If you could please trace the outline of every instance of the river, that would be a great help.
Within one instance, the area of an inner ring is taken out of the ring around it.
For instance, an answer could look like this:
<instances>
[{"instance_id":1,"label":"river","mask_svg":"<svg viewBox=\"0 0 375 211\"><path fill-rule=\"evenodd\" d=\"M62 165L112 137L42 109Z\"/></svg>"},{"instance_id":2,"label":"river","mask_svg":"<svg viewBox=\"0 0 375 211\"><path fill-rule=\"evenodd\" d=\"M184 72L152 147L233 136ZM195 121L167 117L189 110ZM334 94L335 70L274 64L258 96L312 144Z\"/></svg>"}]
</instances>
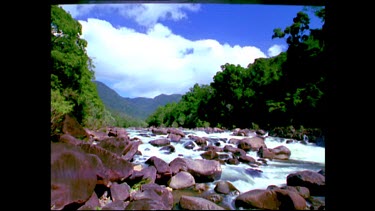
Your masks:
<instances>
[{"instance_id":1,"label":"river","mask_svg":"<svg viewBox=\"0 0 375 211\"><path fill-rule=\"evenodd\" d=\"M241 163L238 165L222 164L222 174L220 180L230 181L241 193L254 189L265 189L270 185L274 185L279 186L286 185L286 177L292 173L303 170L309 170L318 171L325 168L325 148L309 142L303 143L297 140L287 143L288 139L276 137L266 136L265 141L267 148L273 148L282 145L286 146L291 152L290 160L268 160L266 164L256 167L252 167L247 164ZM161 138L166 138L168 135L155 135L150 130L142 129L127 128L126 130L130 138L139 138L142 142L138 148L142 155L135 155L133 159L133 163L143 165L148 158L155 156L163 160L168 163L178 157L182 157L196 159L202 159L201 155L204 151L196 150L199 146L194 147L194 149L185 149L184 144L191 140L188 135L192 135L219 140L219 147L223 147L228 144L228 140L232 138L241 139L245 137L241 136L234 136L232 131L226 131L219 133L207 133L203 131L183 129L179 129L185 133L185 137L178 142L171 142L175 149L175 152L167 153L159 147L151 145L149 141ZM260 158L255 151L250 151L246 154L256 159ZM214 188L214 183L209 183L210 188ZM250 170L253 174L246 173Z\"/></svg>"}]
</instances>

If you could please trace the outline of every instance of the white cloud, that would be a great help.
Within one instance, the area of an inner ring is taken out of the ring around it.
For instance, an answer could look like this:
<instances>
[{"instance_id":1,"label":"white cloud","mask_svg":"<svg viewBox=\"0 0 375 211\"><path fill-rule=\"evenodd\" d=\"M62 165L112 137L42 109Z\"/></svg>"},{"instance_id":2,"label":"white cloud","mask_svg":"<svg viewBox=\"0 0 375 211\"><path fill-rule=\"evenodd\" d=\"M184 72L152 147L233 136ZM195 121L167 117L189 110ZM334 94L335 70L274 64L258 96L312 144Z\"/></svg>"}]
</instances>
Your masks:
<instances>
[{"instance_id":1,"label":"white cloud","mask_svg":"<svg viewBox=\"0 0 375 211\"><path fill-rule=\"evenodd\" d=\"M154 25L160 20L170 19L176 21L187 18L186 14L184 10L194 11L198 11L201 5L195 4L139 4L129 5L126 9L119 11L124 17L128 17L132 18L139 24L143 26L150 27Z\"/></svg>"},{"instance_id":2,"label":"white cloud","mask_svg":"<svg viewBox=\"0 0 375 211\"><path fill-rule=\"evenodd\" d=\"M268 56L271 57L279 55L279 54L285 50L286 50L286 47L283 45L275 45L271 46L268 50Z\"/></svg>"},{"instance_id":3,"label":"white cloud","mask_svg":"<svg viewBox=\"0 0 375 211\"><path fill-rule=\"evenodd\" d=\"M92 11L96 6L95 4L84 4L80 5L70 4L63 4L65 5L60 5L64 10L71 14L73 18L75 18L80 15L85 15Z\"/></svg>"},{"instance_id":4,"label":"white cloud","mask_svg":"<svg viewBox=\"0 0 375 211\"><path fill-rule=\"evenodd\" d=\"M245 67L255 59L261 57L267 57L260 49L250 46L230 46L226 44L221 44L215 40L204 40L192 41L175 34L167 27L159 23L156 24L145 33L140 33L128 28L115 28L108 22L96 19L88 19L88 21L79 21L82 25L82 38L88 41L87 52L90 57L94 59L95 71L96 80L106 83L109 87L113 89L120 95L124 97L154 97L160 94L185 94L195 83L204 84L209 84L212 80L214 75L220 70L220 66L226 63L237 64Z\"/></svg>"}]
</instances>

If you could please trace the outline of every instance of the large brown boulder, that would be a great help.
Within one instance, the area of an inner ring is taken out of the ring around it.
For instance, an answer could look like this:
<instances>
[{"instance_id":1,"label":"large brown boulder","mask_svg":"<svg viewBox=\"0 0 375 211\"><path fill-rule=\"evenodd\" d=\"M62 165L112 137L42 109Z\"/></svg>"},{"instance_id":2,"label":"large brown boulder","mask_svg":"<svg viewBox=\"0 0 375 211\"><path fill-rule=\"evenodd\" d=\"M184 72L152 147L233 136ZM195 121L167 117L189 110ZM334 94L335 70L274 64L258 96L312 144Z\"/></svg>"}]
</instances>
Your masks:
<instances>
[{"instance_id":1,"label":"large brown boulder","mask_svg":"<svg viewBox=\"0 0 375 211\"><path fill-rule=\"evenodd\" d=\"M123 140L122 138L114 137L109 137L101 141L96 145L99 146L120 156L122 155L122 152L126 146L127 146L130 141L128 140Z\"/></svg>"},{"instance_id":2,"label":"large brown boulder","mask_svg":"<svg viewBox=\"0 0 375 211\"><path fill-rule=\"evenodd\" d=\"M68 207L77 209L90 199L90 198L94 192L94 189L97 183L97 169L98 157L88 154L87 154L78 148L76 146L64 143L51 143L51 209L58 210Z\"/></svg>"},{"instance_id":3,"label":"large brown boulder","mask_svg":"<svg viewBox=\"0 0 375 211\"><path fill-rule=\"evenodd\" d=\"M126 207L125 210L172 210L164 205L162 202L158 200L149 199L145 198L147 199L143 199L132 201L130 201Z\"/></svg>"},{"instance_id":4,"label":"large brown boulder","mask_svg":"<svg viewBox=\"0 0 375 211\"><path fill-rule=\"evenodd\" d=\"M129 205L126 208L126 210L171 210L173 206L173 196L171 192L166 188L154 183L148 183L150 184L145 184L141 186L140 190L137 191L132 194L131 197Z\"/></svg>"},{"instance_id":5,"label":"large brown boulder","mask_svg":"<svg viewBox=\"0 0 375 211\"><path fill-rule=\"evenodd\" d=\"M235 147L234 147L231 145L226 145L223 147L223 151L226 152L230 152L234 155L238 156L242 156L247 154L247 152L242 149Z\"/></svg>"},{"instance_id":6,"label":"large brown boulder","mask_svg":"<svg viewBox=\"0 0 375 211\"><path fill-rule=\"evenodd\" d=\"M241 207L245 209L252 208L264 209L269 210L278 210L279 206L280 206L280 202L277 198L277 197L278 196L269 190L258 189L254 189L249 191L242 193L235 198L235 203L236 207Z\"/></svg>"},{"instance_id":7,"label":"large brown boulder","mask_svg":"<svg viewBox=\"0 0 375 211\"><path fill-rule=\"evenodd\" d=\"M274 156L275 158L275 153L270 149L269 149L266 147L260 147L257 153L257 155L261 158L266 158L270 160L273 160Z\"/></svg>"},{"instance_id":8,"label":"large brown boulder","mask_svg":"<svg viewBox=\"0 0 375 211\"><path fill-rule=\"evenodd\" d=\"M167 131L169 134L173 134L178 135L182 137L185 137L185 133L180 130L176 128L168 128Z\"/></svg>"},{"instance_id":9,"label":"large brown boulder","mask_svg":"<svg viewBox=\"0 0 375 211\"><path fill-rule=\"evenodd\" d=\"M91 154L97 155L100 159L102 162L105 169L105 174L111 182L117 181L120 182L124 179L128 178L133 172L133 164L125 160L116 154L96 145L85 144L81 144L80 147L84 152Z\"/></svg>"},{"instance_id":10,"label":"large brown boulder","mask_svg":"<svg viewBox=\"0 0 375 211\"><path fill-rule=\"evenodd\" d=\"M225 208L221 207L213 202L204 198L191 196L187 196L183 195L185 196L181 196L179 203L182 208L188 210L225 210L223 209Z\"/></svg>"},{"instance_id":11,"label":"large brown boulder","mask_svg":"<svg viewBox=\"0 0 375 211\"><path fill-rule=\"evenodd\" d=\"M213 160L219 157L219 154L213 150L208 150L208 151L201 153L201 157L204 159L211 160Z\"/></svg>"},{"instance_id":12,"label":"large brown boulder","mask_svg":"<svg viewBox=\"0 0 375 211\"><path fill-rule=\"evenodd\" d=\"M195 143L199 146L206 146L207 144L207 140L201 137L193 135L189 134L191 135L188 135L188 138L194 140Z\"/></svg>"},{"instance_id":13,"label":"large brown boulder","mask_svg":"<svg viewBox=\"0 0 375 211\"><path fill-rule=\"evenodd\" d=\"M276 189L274 190L277 195L278 200L280 201L280 205L279 209L282 210L306 210L307 206L306 201L300 194L294 191L289 190L285 189Z\"/></svg>"},{"instance_id":14,"label":"large brown boulder","mask_svg":"<svg viewBox=\"0 0 375 211\"><path fill-rule=\"evenodd\" d=\"M308 188L300 186L283 186L285 187L281 187L281 189L285 189L289 191L293 191L297 193L304 198L307 199L310 197L310 192Z\"/></svg>"},{"instance_id":15,"label":"large brown boulder","mask_svg":"<svg viewBox=\"0 0 375 211\"><path fill-rule=\"evenodd\" d=\"M279 187L270 188L265 190L261 189L257 189L251 190L241 194L235 199L235 203L237 207L241 207L246 209L251 208L270 210L306 210L307 207L306 200L300 195L297 192L285 189L277 188Z\"/></svg>"},{"instance_id":16,"label":"large brown boulder","mask_svg":"<svg viewBox=\"0 0 375 211\"><path fill-rule=\"evenodd\" d=\"M242 155L238 157L238 159L240 162L247 163L256 163L256 160L252 157L248 155Z\"/></svg>"},{"instance_id":17,"label":"large brown boulder","mask_svg":"<svg viewBox=\"0 0 375 211\"><path fill-rule=\"evenodd\" d=\"M66 143L74 145L78 145L82 143L83 143L83 141L69 134L64 134L60 136L59 142Z\"/></svg>"},{"instance_id":18,"label":"large brown boulder","mask_svg":"<svg viewBox=\"0 0 375 211\"><path fill-rule=\"evenodd\" d=\"M72 135L74 137L81 140L87 140L91 137L90 136L86 131L78 122L75 117L70 115L66 114L63 121L62 130L63 133L66 134Z\"/></svg>"},{"instance_id":19,"label":"large brown boulder","mask_svg":"<svg viewBox=\"0 0 375 211\"><path fill-rule=\"evenodd\" d=\"M127 200L130 196L130 186L126 183L122 183L120 184L116 182L115 182L111 185L110 189L112 201L123 201Z\"/></svg>"},{"instance_id":20,"label":"large brown boulder","mask_svg":"<svg viewBox=\"0 0 375 211\"><path fill-rule=\"evenodd\" d=\"M159 138L161 139L157 139L149 141L150 144L157 147L163 146L170 145L171 142L170 139L164 138Z\"/></svg>"},{"instance_id":21,"label":"large brown boulder","mask_svg":"<svg viewBox=\"0 0 375 211\"><path fill-rule=\"evenodd\" d=\"M82 206L77 209L79 210L97 210L100 206L99 198L98 197L96 193L94 192L93 192L89 200L85 202L86 203Z\"/></svg>"},{"instance_id":22,"label":"large brown boulder","mask_svg":"<svg viewBox=\"0 0 375 211\"><path fill-rule=\"evenodd\" d=\"M153 134L160 135L167 135L168 134L168 130L165 128L152 128L151 131Z\"/></svg>"},{"instance_id":23,"label":"large brown boulder","mask_svg":"<svg viewBox=\"0 0 375 211\"><path fill-rule=\"evenodd\" d=\"M101 210L126 210L124 209L128 206L129 202L130 201L126 201L118 200L116 201L114 201L110 202L102 207L102 208L99 209ZM96 210L98 210L97 208Z\"/></svg>"},{"instance_id":24,"label":"large brown boulder","mask_svg":"<svg viewBox=\"0 0 375 211\"><path fill-rule=\"evenodd\" d=\"M266 145L264 141L264 138L256 136L257 137L245 138L241 139L238 144L237 146L242 149L246 151L258 151L260 147L262 147L266 148Z\"/></svg>"},{"instance_id":25,"label":"large brown boulder","mask_svg":"<svg viewBox=\"0 0 375 211\"><path fill-rule=\"evenodd\" d=\"M302 186L308 188L311 196L325 196L325 188L326 190L325 183L325 176L317 172L310 170L302 170L304 171L300 171L293 173L289 174L287 177L287 185L290 186Z\"/></svg>"},{"instance_id":26,"label":"large brown boulder","mask_svg":"<svg viewBox=\"0 0 375 211\"><path fill-rule=\"evenodd\" d=\"M133 159L134 155L138 152L138 149L139 145L143 142L139 141L131 141L131 142L127 144L121 153L123 155L122 158L126 160L131 162Z\"/></svg>"},{"instance_id":27,"label":"large brown boulder","mask_svg":"<svg viewBox=\"0 0 375 211\"><path fill-rule=\"evenodd\" d=\"M171 153L175 152L175 147L172 145L167 145L162 147L158 150L163 151L163 153L167 154L171 154Z\"/></svg>"},{"instance_id":28,"label":"large brown boulder","mask_svg":"<svg viewBox=\"0 0 375 211\"><path fill-rule=\"evenodd\" d=\"M171 168L173 174L175 174L181 171L186 171L190 173L194 178L196 182L200 183L203 182L211 182L220 179L222 171L220 162L215 160L198 159L184 158L180 158L178 157L173 160L168 164Z\"/></svg>"},{"instance_id":29,"label":"large brown boulder","mask_svg":"<svg viewBox=\"0 0 375 211\"><path fill-rule=\"evenodd\" d=\"M143 168L139 171L134 171L132 175L128 178L130 183L133 184L134 184L142 180L149 181L149 183L154 183L156 179L156 175L157 171L155 167L153 166L148 166L144 168Z\"/></svg>"},{"instance_id":30,"label":"large brown boulder","mask_svg":"<svg viewBox=\"0 0 375 211\"><path fill-rule=\"evenodd\" d=\"M215 185L215 186L214 190L218 193L224 194L228 194L232 192L235 194L239 194L240 192L233 184L227 181L218 181Z\"/></svg>"},{"instance_id":31,"label":"large brown boulder","mask_svg":"<svg viewBox=\"0 0 375 211\"><path fill-rule=\"evenodd\" d=\"M155 156L151 156L148 160L147 159L145 163L150 165L151 166L155 166L156 170L157 170L156 175L155 183L162 185L167 185L167 182L170 180L172 176L172 172L170 167L168 163L167 163L163 160Z\"/></svg>"},{"instance_id":32,"label":"large brown boulder","mask_svg":"<svg viewBox=\"0 0 375 211\"><path fill-rule=\"evenodd\" d=\"M87 133L89 134L90 138L91 139L96 141L100 141L105 139L109 137L106 131L98 130L100 131L94 131L87 128L84 128Z\"/></svg>"},{"instance_id":33,"label":"large brown boulder","mask_svg":"<svg viewBox=\"0 0 375 211\"><path fill-rule=\"evenodd\" d=\"M111 137L119 137L124 138L128 140L129 140L128 134L125 128L117 127L109 127L108 130L108 136Z\"/></svg>"},{"instance_id":34,"label":"large brown boulder","mask_svg":"<svg viewBox=\"0 0 375 211\"><path fill-rule=\"evenodd\" d=\"M281 145L271 149L271 151L272 151L274 155L274 159L284 160L288 160L289 159L291 155L291 151L285 146Z\"/></svg>"},{"instance_id":35,"label":"large brown boulder","mask_svg":"<svg viewBox=\"0 0 375 211\"><path fill-rule=\"evenodd\" d=\"M174 159L169 163L169 167L170 166L172 173L172 175L174 175L181 171L186 171L188 170L186 158L182 158L178 157Z\"/></svg>"},{"instance_id":36,"label":"large brown boulder","mask_svg":"<svg viewBox=\"0 0 375 211\"><path fill-rule=\"evenodd\" d=\"M181 140L182 136L177 134L171 133L169 134L168 134L167 138L169 138L171 142L179 142Z\"/></svg>"},{"instance_id":37,"label":"large brown boulder","mask_svg":"<svg viewBox=\"0 0 375 211\"><path fill-rule=\"evenodd\" d=\"M195 185L195 180L193 176L189 173L184 171L181 171L172 177L168 182L168 186L172 188L173 189L181 189L190 187L194 185Z\"/></svg>"}]
</instances>

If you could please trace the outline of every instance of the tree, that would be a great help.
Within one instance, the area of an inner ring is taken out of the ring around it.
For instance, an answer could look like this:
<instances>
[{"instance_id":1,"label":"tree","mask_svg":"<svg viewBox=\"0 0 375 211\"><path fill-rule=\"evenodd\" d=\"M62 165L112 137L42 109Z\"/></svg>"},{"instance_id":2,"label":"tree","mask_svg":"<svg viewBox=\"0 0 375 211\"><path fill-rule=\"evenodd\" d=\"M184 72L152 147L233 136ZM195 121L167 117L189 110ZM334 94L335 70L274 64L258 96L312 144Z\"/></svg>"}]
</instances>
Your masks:
<instances>
[{"instance_id":1,"label":"tree","mask_svg":"<svg viewBox=\"0 0 375 211\"><path fill-rule=\"evenodd\" d=\"M174 122L184 125L203 125L222 126L228 128L240 127L247 128L255 125L261 128L270 129L274 127L295 125L295 127L302 126L318 127L322 124L321 120L327 111L327 94L329 87L326 80L328 71L325 64L329 63L325 48L324 25L323 29L310 29L310 17L302 11L297 13L292 24L284 29L275 29L272 38L285 38L288 45L288 50L274 57L257 59L246 68L236 65L227 63L221 66L221 70L213 78L213 82L208 85L200 86L196 84L183 96L181 101L174 108L168 107L160 108L159 114L155 113L159 124L165 124L169 125ZM324 20L325 15L324 8L319 8L313 13Z\"/></svg>"},{"instance_id":2,"label":"tree","mask_svg":"<svg viewBox=\"0 0 375 211\"><path fill-rule=\"evenodd\" d=\"M282 65L283 73L283 77L279 84L284 90L280 98L270 99L268 102L272 111L280 105L283 111L287 112L289 119L289 124L307 124L310 126L316 126L322 123L320 120L325 114L327 106L327 99L326 98L328 90L327 79L327 66L328 62L325 52L324 31L321 29L310 29L309 25L309 16L301 10L293 20L293 24L283 30L279 28L275 29L272 38L285 38L289 47L287 51L287 61ZM324 30L324 25L325 11L324 7L315 7L313 11L322 21Z\"/></svg>"},{"instance_id":3,"label":"tree","mask_svg":"<svg viewBox=\"0 0 375 211\"><path fill-rule=\"evenodd\" d=\"M293 48L294 47L298 47L306 41L308 37L308 33L310 20L309 16L305 13L301 11L299 11L294 19L293 17L293 23L292 25L287 27L283 30L280 29L282 28L278 28L274 29L274 34L272 35L272 39L277 38L283 38L287 35L286 41L289 46L289 47Z\"/></svg>"},{"instance_id":4,"label":"tree","mask_svg":"<svg viewBox=\"0 0 375 211\"><path fill-rule=\"evenodd\" d=\"M56 5L51 5L51 58L52 62L51 73L51 125L52 133L59 133L59 128L55 127L60 122L65 114L72 114L84 127L96 128L109 123L111 118L109 112L106 111L104 105L100 99L95 84L93 83L94 77L94 66L91 59L87 54L86 49L87 45L87 41L80 38L82 31L82 27L78 21L74 20L70 14L66 12L60 7Z\"/></svg>"}]
</instances>

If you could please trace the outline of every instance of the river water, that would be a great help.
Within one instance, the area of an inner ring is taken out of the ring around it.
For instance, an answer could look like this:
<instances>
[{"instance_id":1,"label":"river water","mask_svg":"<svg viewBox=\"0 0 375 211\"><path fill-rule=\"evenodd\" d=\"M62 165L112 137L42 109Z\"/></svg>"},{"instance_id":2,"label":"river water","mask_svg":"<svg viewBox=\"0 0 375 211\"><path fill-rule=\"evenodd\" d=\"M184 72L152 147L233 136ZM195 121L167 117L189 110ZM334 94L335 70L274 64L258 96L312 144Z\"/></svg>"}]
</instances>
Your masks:
<instances>
[{"instance_id":1,"label":"river water","mask_svg":"<svg viewBox=\"0 0 375 211\"><path fill-rule=\"evenodd\" d=\"M286 178L288 174L303 170L309 170L318 171L325 168L325 148L308 142L304 144L297 140L287 144L288 139L266 136L265 141L267 148L273 148L282 145L286 146L291 152L290 159L285 161L277 160L267 161L267 165L261 165L257 167L252 167L247 164L232 165L228 164L222 164L222 174L220 180L230 181L241 193L254 189L265 189L270 185L274 185L279 186L286 185ZM168 135L154 135L150 130L142 129L126 128L130 138L139 138L142 142L138 148L142 155L135 155L133 162L135 164L145 165L144 162L150 157L155 156L163 160L168 163L177 157L182 157L196 159L202 159L201 155L204 151L194 150L200 148L197 146L193 149L185 149L184 144L192 140L188 138L189 134L201 137L207 137L213 139L220 139L220 148L228 144L228 140L232 138L241 139L245 137L239 136L233 136L233 131L227 131L220 133L207 133L203 131L182 129L186 136L178 142L170 142L175 147L175 151L169 154L157 147L149 144L149 141L161 138L166 138ZM251 151L246 153L257 160L259 157L256 152ZM256 174L245 173L248 169L255 170ZM214 183L210 183L211 188L214 188Z\"/></svg>"}]
</instances>

